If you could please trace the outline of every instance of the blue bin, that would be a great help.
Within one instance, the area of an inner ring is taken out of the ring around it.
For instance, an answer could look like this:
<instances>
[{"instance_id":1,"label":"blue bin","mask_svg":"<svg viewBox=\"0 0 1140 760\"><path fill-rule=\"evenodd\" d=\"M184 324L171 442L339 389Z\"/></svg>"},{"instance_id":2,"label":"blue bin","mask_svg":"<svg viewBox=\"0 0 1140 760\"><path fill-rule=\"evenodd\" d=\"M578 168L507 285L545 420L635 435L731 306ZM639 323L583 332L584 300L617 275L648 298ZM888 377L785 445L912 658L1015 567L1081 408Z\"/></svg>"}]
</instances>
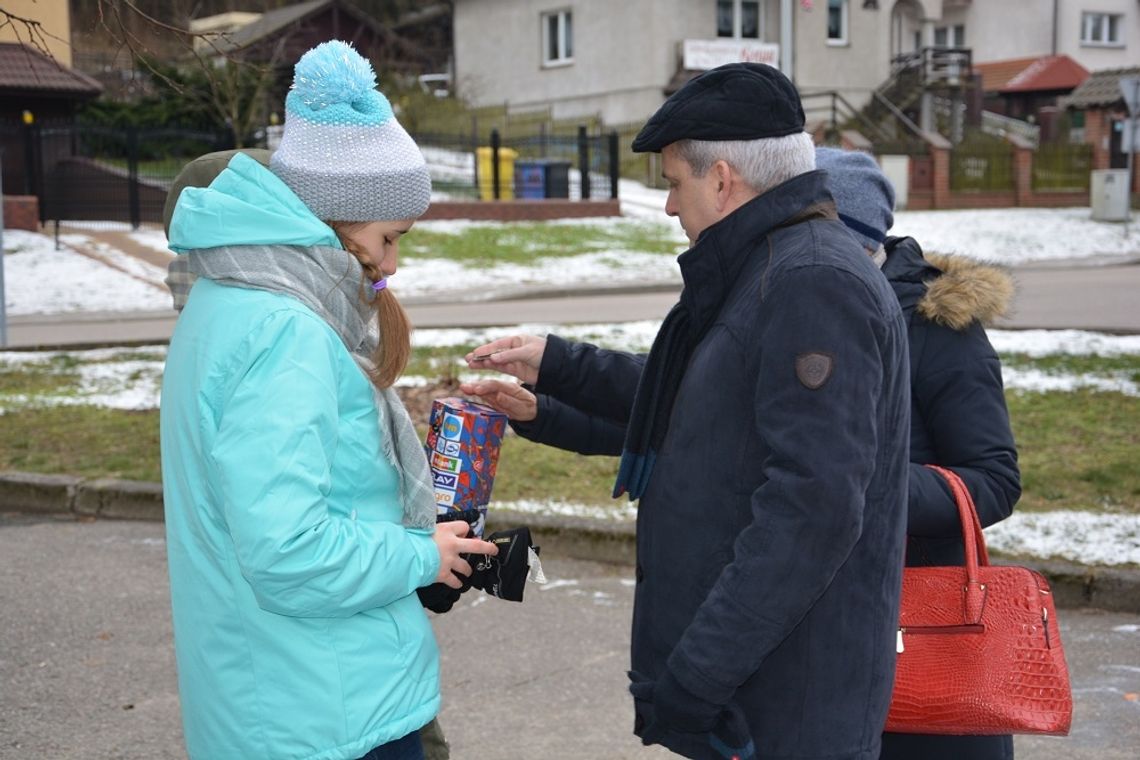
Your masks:
<instances>
[{"instance_id":1,"label":"blue bin","mask_svg":"<svg viewBox=\"0 0 1140 760\"><path fill-rule=\"evenodd\" d=\"M514 167L515 197L522 199L569 198L569 176L570 162L551 159L530 159L528 160L516 160Z\"/></svg>"},{"instance_id":2,"label":"blue bin","mask_svg":"<svg viewBox=\"0 0 1140 760\"><path fill-rule=\"evenodd\" d=\"M515 197L521 199L541 199L545 197L546 187L545 188L546 168L544 161L534 160L515 160Z\"/></svg>"}]
</instances>

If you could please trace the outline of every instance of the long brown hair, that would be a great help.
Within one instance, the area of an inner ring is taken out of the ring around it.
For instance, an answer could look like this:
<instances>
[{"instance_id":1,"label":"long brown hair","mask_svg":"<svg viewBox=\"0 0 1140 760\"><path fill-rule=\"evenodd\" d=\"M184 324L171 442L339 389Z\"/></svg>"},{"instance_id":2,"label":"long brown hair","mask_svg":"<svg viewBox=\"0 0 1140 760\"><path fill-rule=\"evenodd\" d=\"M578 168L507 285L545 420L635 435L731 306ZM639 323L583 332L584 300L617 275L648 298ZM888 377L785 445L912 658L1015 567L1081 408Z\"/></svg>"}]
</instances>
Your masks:
<instances>
[{"instance_id":1,"label":"long brown hair","mask_svg":"<svg viewBox=\"0 0 1140 760\"><path fill-rule=\"evenodd\" d=\"M380 335L380 339L372 358L374 367L369 373L370 379L377 388L384 389L392 386L407 365L411 354L411 323L405 311L390 289L386 288L375 293L372 303ZM361 291L361 298L367 301L371 283L378 281L385 275L372 262L366 252L348 237L347 229L359 223L330 221L329 225L336 233L343 246L361 265L366 276Z\"/></svg>"}]
</instances>

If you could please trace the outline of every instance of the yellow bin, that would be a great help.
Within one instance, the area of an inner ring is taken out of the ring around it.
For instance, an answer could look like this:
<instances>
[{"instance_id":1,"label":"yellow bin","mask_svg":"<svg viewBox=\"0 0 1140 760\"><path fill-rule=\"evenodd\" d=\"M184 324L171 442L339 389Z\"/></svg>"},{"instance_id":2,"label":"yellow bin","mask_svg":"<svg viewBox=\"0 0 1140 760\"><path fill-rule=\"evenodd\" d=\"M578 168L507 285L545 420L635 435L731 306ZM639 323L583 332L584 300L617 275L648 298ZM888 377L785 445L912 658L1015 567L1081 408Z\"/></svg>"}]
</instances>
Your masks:
<instances>
[{"instance_id":1,"label":"yellow bin","mask_svg":"<svg viewBox=\"0 0 1140 760\"><path fill-rule=\"evenodd\" d=\"M514 199L514 164L518 155L517 151L509 148L501 147L498 152L499 156L499 200ZM476 151L478 163L479 193L481 200L494 200L492 153L492 147L478 147Z\"/></svg>"}]
</instances>

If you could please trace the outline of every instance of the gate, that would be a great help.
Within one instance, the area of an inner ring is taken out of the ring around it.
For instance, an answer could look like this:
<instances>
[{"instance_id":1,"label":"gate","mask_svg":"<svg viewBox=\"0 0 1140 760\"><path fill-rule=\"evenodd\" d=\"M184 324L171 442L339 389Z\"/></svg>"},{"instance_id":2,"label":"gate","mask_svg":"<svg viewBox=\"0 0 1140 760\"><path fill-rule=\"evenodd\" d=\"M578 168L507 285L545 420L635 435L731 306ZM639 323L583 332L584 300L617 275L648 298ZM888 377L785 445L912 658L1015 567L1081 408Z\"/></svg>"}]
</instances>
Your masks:
<instances>
[{"instance_id":1,"label":"gate","mask_svg":"<svg viewBox=\"0 0 1140 760\"><path fill-rule=\"evenodd\" d=\"M160 222L167 192L174 178L185 164L202 154L231 147L227 142L232 139L227 134L175 129L117 129L102 127L63 126L33 129L31 192L39 196L41 222L73 220L126 222L137 228L141 222Z\"/></svg>"}]
</instances>

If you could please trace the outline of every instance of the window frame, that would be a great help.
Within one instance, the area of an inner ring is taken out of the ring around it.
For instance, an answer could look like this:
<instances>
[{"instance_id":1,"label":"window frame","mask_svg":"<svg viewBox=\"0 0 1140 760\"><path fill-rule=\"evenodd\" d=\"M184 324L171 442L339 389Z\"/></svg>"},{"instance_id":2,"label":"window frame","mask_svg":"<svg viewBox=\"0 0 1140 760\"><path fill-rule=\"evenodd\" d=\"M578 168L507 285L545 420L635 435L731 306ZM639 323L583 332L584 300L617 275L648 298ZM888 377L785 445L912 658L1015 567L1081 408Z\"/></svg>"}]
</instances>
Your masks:
<instances>
[{"instance_id":1,"label":"window frame","mask_svg":"<svg viewBox=\"0 0 1140 760\"><path fill-rule=\"evenodd\" d=\"M934 47L942 49L954 49L966 47L965 42L965 24L948 24L943 26L936 26L934 29ZM944 42L940 44L937 40L940 31L944 36Z\"/></svg>"},{"instance_id":2,"label":"window frame","mask_svg":"<svg viewBox=\"0 0 1140 760\"><path fill-rule=\"evenodd\" d=\"M1080 29L1080 44L1087 47L1124 48L1125 43L1121 35L1121 30L1123 19L1123 14L1104 11L1082 11ZM1103 33L1101 39L1092 38L1091 33L1094 19L1101 19ZM1115 39L1110 35L1115 31Z\"/></svg>"},{"instance_id":3,"label":"window frame","mask_svg":"<svg viewBox=\"0 0 1140 760\"><path fill-rule=\"evenodd\" d=\"M540 12L541 42L541 68L557 68L574 64L573 37L573 13L571 7L551 10ZM555 25L556 46L558 57L553 58L548 57L551 50L551 24L552 20Z\"/></svg>"},{"instance_id":4,"label":"window frame","mask_svg":"<svg viewBox=\"0 0 1140 760\"><path fill-rule=\"evenodd\" d=\"M718 0L716 10L717 16L716 33L718 39L746 39L765 40L765 18L766 4L765 0ZM755 7L756 15L756 35L743 35L744 13L744 7L746 3ZM731 5L731 19L732 29L730 34L722 34L720 23L720 7L722 3Z\"/></svg>"},{"instance_id":5,"label":"window frame","mask_svg":"<svg viewBox=\"0 0 1140 760\"><path fill-rule=\"evenodd\" d=\"M848 46L850 43L850 0L828 0L827 16L825 20L827 28L827 37L826 44L829 46ZM840 37L831 37L830 19L832 8L831 2L836 2L839 4L840 16Z\"/></svg>"}]
</instances>

